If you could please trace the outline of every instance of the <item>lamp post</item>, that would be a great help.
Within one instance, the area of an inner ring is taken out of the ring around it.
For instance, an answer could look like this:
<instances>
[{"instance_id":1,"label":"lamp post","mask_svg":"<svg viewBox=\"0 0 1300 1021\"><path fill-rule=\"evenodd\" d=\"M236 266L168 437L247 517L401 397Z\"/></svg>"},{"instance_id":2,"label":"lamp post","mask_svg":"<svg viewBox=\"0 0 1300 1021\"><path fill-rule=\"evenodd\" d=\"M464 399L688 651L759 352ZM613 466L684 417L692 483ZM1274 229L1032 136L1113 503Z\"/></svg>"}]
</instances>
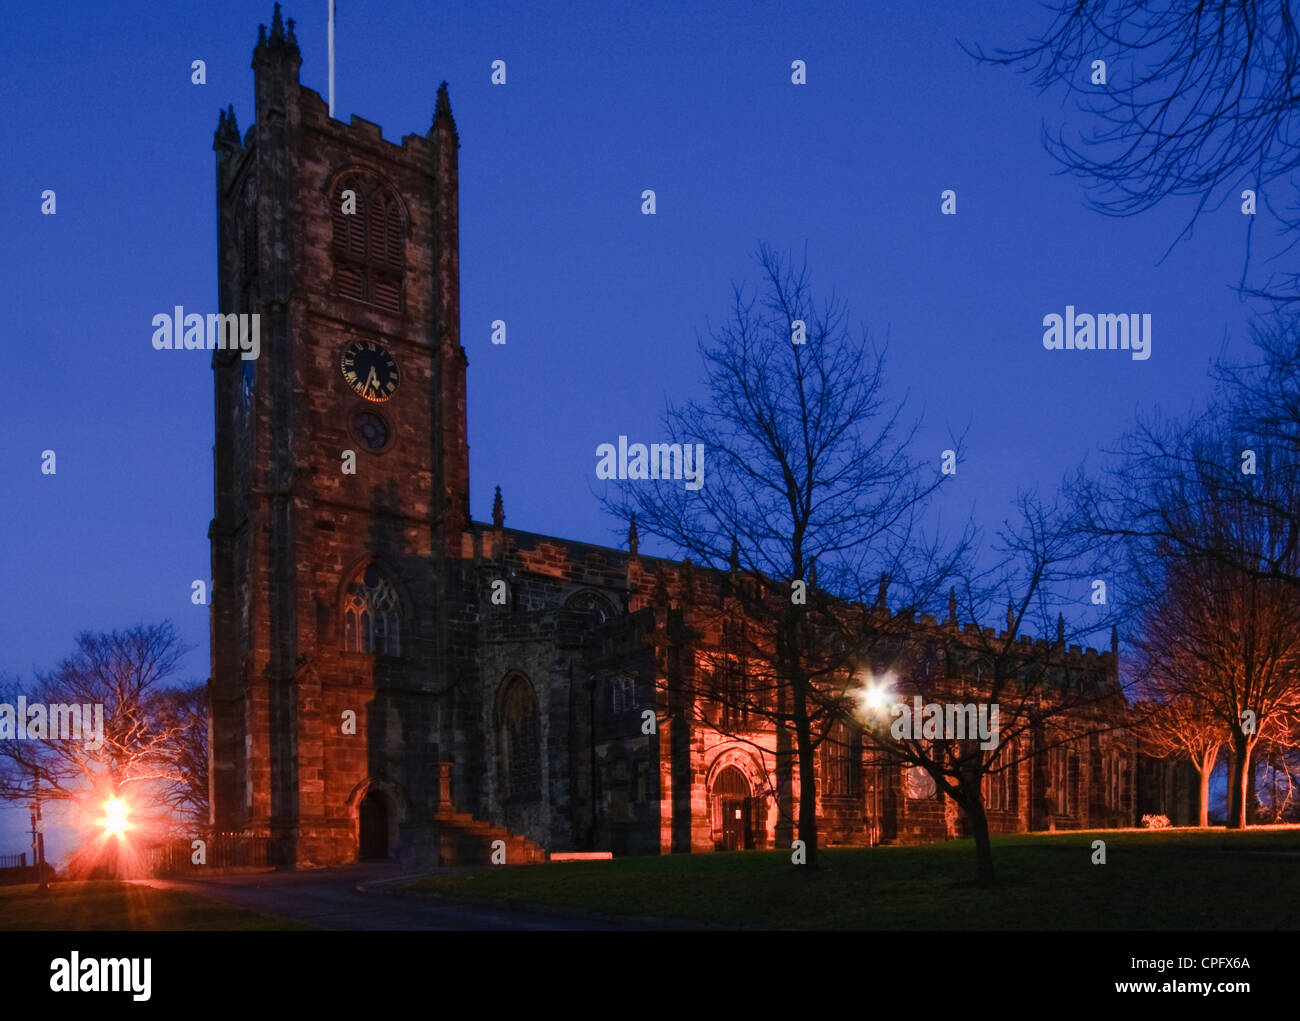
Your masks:
<instances>
[{"instance_id":1,"label":"lamp post","mask_svg":"<svg viewBox=\"0 0 1300 1021\"><path fill-rule=\"evenodd\" d=\"M880 723L896 699L892 689L894 678L891 672L879 678L869 675L855 693L859 704L858 717L863 720L866 726L872 729ZM878 751L873 749L871 757L871 821L869 827L869 842L872 847L879 843L881 830L882 771Z\"/></svg>"},{"instance_id":2,"label":"lamp post","mask_svg":"<svg viewBox=\"0 0 1300 1021\"><path fill-rule=\"evenodd\" d=\"M44 829L40 797L39 772L33 767L34 799L30 806L31 811L32 844L34 860L37 872L38 890L44 893L48 893L49 887L46 875L44 855Z\"/></svg>"}]
</instances>

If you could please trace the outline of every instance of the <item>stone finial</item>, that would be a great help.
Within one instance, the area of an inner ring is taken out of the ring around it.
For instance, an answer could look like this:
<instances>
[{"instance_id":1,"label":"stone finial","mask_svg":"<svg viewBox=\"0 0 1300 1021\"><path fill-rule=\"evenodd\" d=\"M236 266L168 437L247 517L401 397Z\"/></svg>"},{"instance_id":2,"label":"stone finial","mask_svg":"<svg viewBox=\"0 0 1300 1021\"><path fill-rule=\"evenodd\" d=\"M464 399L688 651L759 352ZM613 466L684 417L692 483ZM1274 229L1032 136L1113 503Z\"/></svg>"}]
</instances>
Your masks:
<instances>
[{"instance_id":1,"label":"stone finial","mask_svg":"<svg viewBox=\"0 0 1300 1021\"><path fill-rule=\"evenodd\" d=\"M287 34L279 3L275 3L272 22L269 37L265 25L259 25L258 39L254 54L255 60L260 56L272 53L294 57L300 59L300 53L294 29L294 20L289 18Z\"/></svg>"},{"instance_id":2,"label":"stone finial","mask_svg":"<svg viewBox=\"0 0 1300 1021\"><path fill-rule=\"evenodd\" d=\"M225 110L220 111L218 126L214 138L214 147L231 145L238 147L240 143L240 137L235 112L232 104Z\"/></svg>"},{"instance_id":3,"label":"stone finial","mask_svg":"<svg viewBox=\"0 0 1300 1021\"><path fill-rule=\"evenodd\" d=\"M1111 655L1117 657L1118 652L1118 646L1119 642L1118 637L1117 627L1113 625L1111 635Z\"/></svg>"},{"instance_id":4,"label":"stone finial","mask_svg":"<svg viewBox=\"0 0 1300 1021\"><path fill-rule=\"evenodd\" d=\"M449 98L448 85L445 79L439 86L437 93L435 112L435 121L442 116L452 119L452 113Z\"/></svg>"},{"instance_id":5,"label":"stone finial","mask_svg":"<svg viewBox=\"0 0 1300 1021\"><path fill-rule=\"evenodd\" d=\"M815 558L810 562L807 574L808 574L808 589L814 589L817 585L817 571Z\"/></svg>"},{"instance_id":6,"label":"stone finial","mask_svg":"<svg viewBox=\"0 0 1300 1021\"><path fill-rule=\"evenodd\" d=\"M888 587L888 576L886 572L882 572L880 578L877 596L875 606L878 610L886 608L886 604Z\"/></svg>"},{"instance_id":7,"label":"stone finial","mask_svg":"<svg viewBox=\"0 0 1300 1021\"><path fill-rule=\"evenodd\" d=\"M500 486L496 486L492 510L492 520L494 529L499 530L503 528L505 517L501 490Z\"/></svg>"},{"instance_id":8,"label":"stone finial","mask_svg":"<svg viewBox=\"0 0 1300 1021\"><path fill-rule=\"evenodd\" d=\"M1015 621L1015 614L1012 601L1009 599L1007 604L1006 619L1007 632L1012 637L1016 636L1014 627Z\"/></svg>"},{"instance_id":9,"label":"stone finial","mask_svg":"<svg viewBox=\"0 0 1300 1021\"><path fill-rule=\"evenodd\" d=\"M739 552L738 541L733 538L729 559L729 568L732 573L738 573L740 569Z\"/></svg>"},{"instance_id":10,"label":"stone finial","mask_svg":"<svg viewBox=\"0 0 1300 1021\"><path fill-rule=\"evenodd\" d=\"M427 137L432 137L441 129L449 130L451 138L459 148L459 139L451 109L447 85L443 80L438 89L433 120Z\"/></svg>"},{"instance_id":11,"label":"stone finial","mask_svg":"<svg viewBox=\"0 0 1300 1021\"><path fill-rule=\"evenodd\" d=\"M948 623L956 623L957 619L957 597L955 587L951 587L948 600Z\"/></svg>"},{"instance_id":12,"label":"stone finial","mask_svg":"<svg viewBox=\"0 0 1300 1021\"><path fill-rule=\"evenodd\" d=\"M636 517L634 513L630 518L627 540L630 554L634 557L638 555L639 539L636 524Z\"/></svg>"},{"instance_id":13,"label":"stone finial","mask_svg":"<svg viewBox=\"0 0 1300 1021\"><path fill-rule=\"evenodd\" d=\"M1064 646L1065 640L1065 625L1063 613L1058 615L1057 630L1057 643L1062 646Z\"/></svg>"}]
</instances>

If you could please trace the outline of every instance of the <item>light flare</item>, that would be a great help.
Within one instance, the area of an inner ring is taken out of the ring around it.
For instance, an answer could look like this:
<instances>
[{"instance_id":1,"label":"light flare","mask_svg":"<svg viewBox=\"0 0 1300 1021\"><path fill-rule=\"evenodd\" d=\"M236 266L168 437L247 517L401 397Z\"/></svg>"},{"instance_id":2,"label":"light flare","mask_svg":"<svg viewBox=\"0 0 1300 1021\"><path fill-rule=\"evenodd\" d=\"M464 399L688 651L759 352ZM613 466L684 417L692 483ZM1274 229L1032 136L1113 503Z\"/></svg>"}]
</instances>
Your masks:
<instances>
[{"instance_id":1,"label":"light flare","mask_svg":"<svg viewBox=\"0 0 1300 1021\"><path fill-rule=\"evenodd\" d=\"M121 837L134 825L129 821L130 805L120 797L112 796L103 805L105 816L97 822L104 828L106 835Z\"/></svg>"}]
</instances>

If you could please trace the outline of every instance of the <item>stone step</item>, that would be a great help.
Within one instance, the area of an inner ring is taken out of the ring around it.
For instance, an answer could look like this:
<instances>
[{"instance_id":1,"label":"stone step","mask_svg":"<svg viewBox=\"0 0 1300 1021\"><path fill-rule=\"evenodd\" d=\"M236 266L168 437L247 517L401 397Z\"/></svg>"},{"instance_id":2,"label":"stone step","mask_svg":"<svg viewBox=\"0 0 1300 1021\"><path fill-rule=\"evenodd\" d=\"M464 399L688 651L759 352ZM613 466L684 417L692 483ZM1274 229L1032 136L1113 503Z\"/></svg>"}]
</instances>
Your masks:
<instances>
[{"instance_id":1,"label":"stone step","mask_svg":"<svg viewBox=\"0 0 1300 1021\"><path fill-rule=\"evenodd\" d=\"M504 828L476 818L468 813L442 811L434 814L434 822L438 835L439 865L477 865L490 863L493 842L504 841L507 865L542 862L546 860L545 850L519 834L512 834Z\"/></svg>"}]
</instances>

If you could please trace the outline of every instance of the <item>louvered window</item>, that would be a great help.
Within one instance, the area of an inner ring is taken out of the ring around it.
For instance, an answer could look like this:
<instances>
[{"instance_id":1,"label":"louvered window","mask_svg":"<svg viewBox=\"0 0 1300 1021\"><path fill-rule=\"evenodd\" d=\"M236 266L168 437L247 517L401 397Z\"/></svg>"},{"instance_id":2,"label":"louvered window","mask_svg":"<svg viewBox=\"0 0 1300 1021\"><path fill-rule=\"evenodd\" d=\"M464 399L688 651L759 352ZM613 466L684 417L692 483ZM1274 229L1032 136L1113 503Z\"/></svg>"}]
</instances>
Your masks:
<instances>
[{"instance_id":1,"label":"louvered window","mask_svg":"<svg viewBox=\"0 0 1300 1021\"><path fill-rule=\"evenodd\" d=\"M390 189L363 175L350 175L339 180L332 198L334 289L339 297L371 304L390 312L401 313L403 305L404 254L405 227L399 200ZM345 191L353 192L355 197L346 201L349 210L355 205L355 212L345 212Z\"/></svg>"}]
</instances>

